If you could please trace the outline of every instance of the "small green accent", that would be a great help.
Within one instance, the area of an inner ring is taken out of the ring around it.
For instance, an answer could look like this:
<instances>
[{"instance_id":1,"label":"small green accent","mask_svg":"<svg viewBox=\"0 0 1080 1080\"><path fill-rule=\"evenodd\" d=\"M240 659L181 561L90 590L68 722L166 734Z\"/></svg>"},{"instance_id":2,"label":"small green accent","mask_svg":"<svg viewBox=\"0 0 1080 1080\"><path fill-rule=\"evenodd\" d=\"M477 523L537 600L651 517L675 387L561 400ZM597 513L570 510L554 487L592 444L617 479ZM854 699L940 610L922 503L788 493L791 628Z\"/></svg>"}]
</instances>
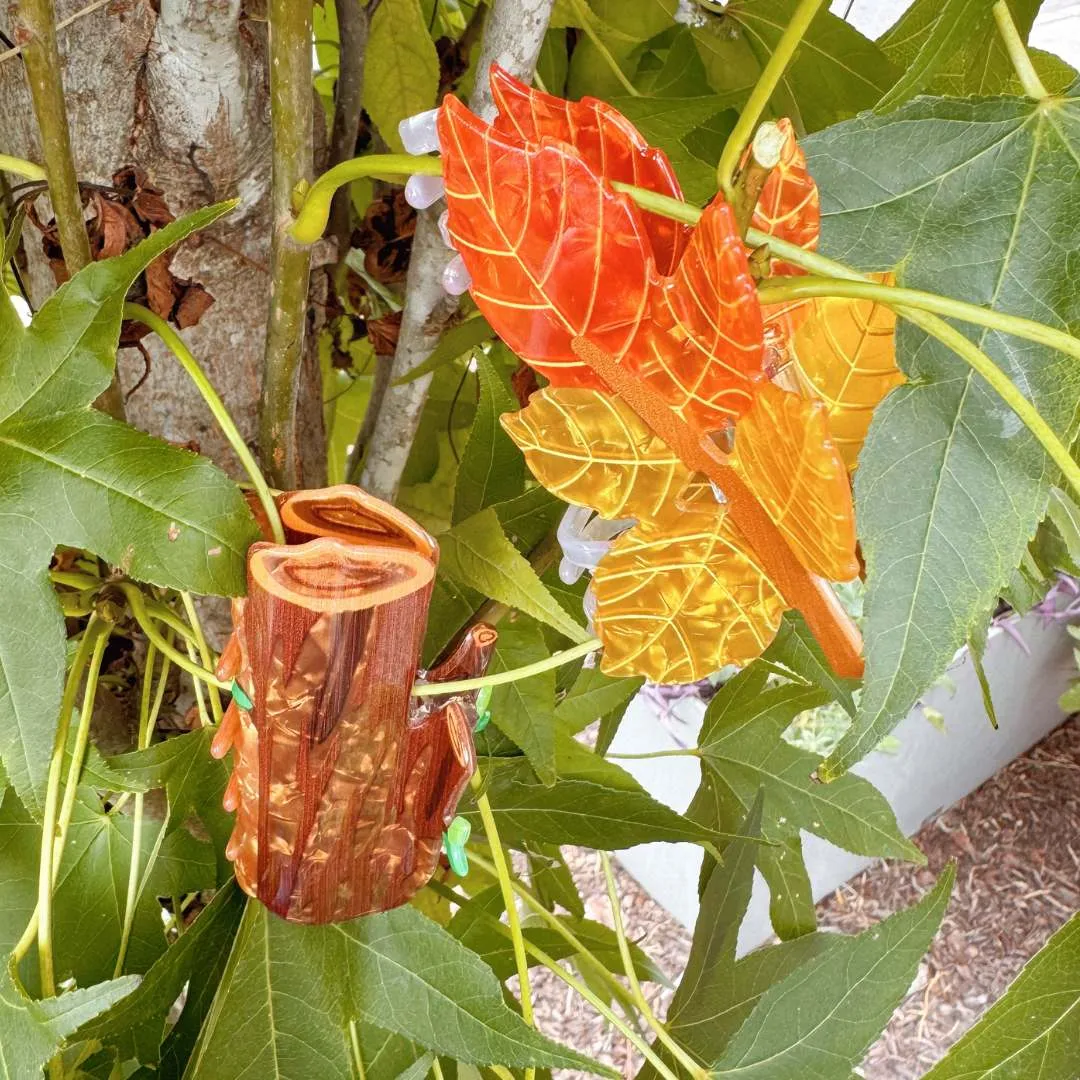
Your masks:
<instances>
[{"instance_id":1,"label":"small green accent","mask_svg":"<svg viewBox=\"0 0 1080 1080\"><path fill-rule=\"evenodd\" d=\"M474 729L474 734L479 734L487 727L491 720L491 712L486 710L478 714L476 723Z\"/></svg>"},{"instance_id":2,"label":"small green accent","mask_svg":"<svg viewBox=\"0 0 1080 1080\"><path fill-rule=\"evenodd\" d=\"M466 877L469 871L468 857L465 848L471 834L471 825L468 820L460 816L456 816L443 836L443 849L448 859L452 871L459 877Z\"/></svg>"},{"instance_id":3,"label":"small green accent","mask_svg":"<svg viewBox=\"0 0 1080 1080\"><path fill-rule=\"evenodd\" d=\"M476 706L477 714L481 715L487 712L489 708L493 692L493 686L487 685L480 688L476 698Z\"/></svg>"},{"instance_id":4,"label":"small green accent","mask_svg":"<svg viewBox=\"0 0 1080 1080\"><path fill-rule=\"evenodd\" d=\"M251 711L254 706L254 702L235 678L231 683L230 690L233 697L241 708L247 711Z\"/></svg>"}]
</instances>

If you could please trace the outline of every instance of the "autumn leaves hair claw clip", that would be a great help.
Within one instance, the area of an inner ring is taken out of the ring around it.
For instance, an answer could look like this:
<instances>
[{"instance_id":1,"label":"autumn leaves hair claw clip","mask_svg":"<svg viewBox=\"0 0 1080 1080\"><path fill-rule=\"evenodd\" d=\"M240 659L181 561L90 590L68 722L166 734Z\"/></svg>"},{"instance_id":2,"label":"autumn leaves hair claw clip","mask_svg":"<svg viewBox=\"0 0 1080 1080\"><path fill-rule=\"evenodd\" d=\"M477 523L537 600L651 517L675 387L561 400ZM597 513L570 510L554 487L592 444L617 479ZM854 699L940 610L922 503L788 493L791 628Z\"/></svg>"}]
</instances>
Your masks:
<instances>
[{"instance_id":1,"label":"autumn leaves hair claw clip","mask_svg":"<svg viewBox=\"0 0 1080 1080\"><path fill-rule=\"evenodd\" d=\"M681 190L669 162L613 107L597 100L565 101L527 87L494 66L490 81L498 115L490 125L447 96L436 120L451 240L470 276L472 298L503 341L549 382L520 412L502 417L505 429L523 451L535 477L560 498L608 518L634 520L594 566L595 629L603 644L602 669L611 675L643 675L657 682L692 682L730 663L744 664L766 649L786 608L801 610L838 675L861 675L861 639L828 585L859 573L848 472L831 439L825 405L771 383L765 361L766 321L777 313L763 312L731 206L719 197L706 207L695 229L638 205L616 183L681 200ZM788 125L779 166L763 184L756 221L808 245L817 241L817 191Z\"/></svg>"},{"instance_id":2,"label":"autumn leaves hair claw clip","mask_svg":"<svg viewBox=\"0 0 1080 1080\"><path fill-rule=\"evenodd\" d=\"M238 681L251 707L235 696L212 746L216 757L234 750L234 768L224 800L238 814L227 852L243 889L289 920L312 923L342 920L400 905L428 881L439 860L444 835L475 765L472 735L475 718L475 692L413 697L438 553L434 539L401 512L354 487L343 485L319 491L292 492L277 497L287 544L255 543L248 553L248 596L233 602L234 632L222 656L217 676ZM494 649L495 630L481 624L470 629L444 663L422 675L429 683L481 676Z\"/></svg>"}]
</instances>

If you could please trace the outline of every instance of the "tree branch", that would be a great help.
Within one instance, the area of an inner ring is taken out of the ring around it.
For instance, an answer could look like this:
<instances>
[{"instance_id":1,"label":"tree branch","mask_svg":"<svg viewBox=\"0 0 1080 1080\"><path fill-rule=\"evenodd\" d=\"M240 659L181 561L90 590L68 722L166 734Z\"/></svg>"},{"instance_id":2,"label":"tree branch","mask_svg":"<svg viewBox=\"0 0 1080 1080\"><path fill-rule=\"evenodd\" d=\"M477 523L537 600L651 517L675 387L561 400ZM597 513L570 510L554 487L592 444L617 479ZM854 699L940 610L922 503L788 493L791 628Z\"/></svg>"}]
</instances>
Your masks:
<instances>
[{"instance_id":1,"label":"tree branch","mask_svg":"<svg viewBox=\"0 0 1080 1080\"><path fill-rule=\"evenodd\" d=\"M458 303L443 291L442 274L453 253L444 246L437 226L438 210L430 209L419 214L409 270L401 330L391 372L392 383L428 359ZM495 113L488 80L489 67L495 61L526 82L531 78L551 13L554 0L495 0L485 24L481 55L469 107L488 120ZM431 379L430 374L403 385L390 385L375 423L374 433L361 475L360 485L381 499L394 500L424 407Z\"/></svg>"},{"instance_id":2,"label":"tree branch","mask_svg":"<svg viewBox=\"0 0 1080 1080\"><path fill-rule=\"evenodd\" d=\"M259 430L259 449L272 483L281 488L296 487L300 481L299 448L297 442L297 401L307 313L311 248L297 244L287 232L292 223L291 198L296 184L312 180L313 164L312 101L312 6L304 0L272 0L269 13L270 51L271 121L273 141L271 206L274 225L271 250L271 299L265 351Z\"/></svg>"}]
</instances>

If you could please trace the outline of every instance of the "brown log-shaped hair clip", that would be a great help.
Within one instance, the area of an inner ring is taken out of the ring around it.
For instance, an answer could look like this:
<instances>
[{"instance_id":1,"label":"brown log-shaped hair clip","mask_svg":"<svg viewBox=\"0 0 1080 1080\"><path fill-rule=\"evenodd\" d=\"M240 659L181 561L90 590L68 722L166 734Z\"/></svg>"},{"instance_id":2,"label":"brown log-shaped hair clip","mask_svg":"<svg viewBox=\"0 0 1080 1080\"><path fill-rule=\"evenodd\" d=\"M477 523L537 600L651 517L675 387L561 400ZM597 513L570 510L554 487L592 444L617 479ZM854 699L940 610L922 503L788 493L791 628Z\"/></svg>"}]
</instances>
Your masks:
<instances>
[{"instance_id":1,"label":"brown log-shaped hair clip","mask_svg":"<svg viewBox=\"0 0 1080 1080\"><path fill-rule=\"evenodd\" d=\"M242 889L288 920L309 923L339 921L401 905L429 880L438 863L443 832L474 769L475 693L413 697L438 553L434 539L399 510L349 485L319 490L287 493L277 499L287 544L255 543L248 552L248 596L233 602L234 631L220 660L218 677L233 680L250 699L251 709L241 709L234 697L212 746L216 757L234 749L234 769L225 796L225 807L238 813L227 851ZM491 626L471 627L445 662L422 676L429 681L446 681L482 675L497 638Z\"/></svg>"}]
</instances>

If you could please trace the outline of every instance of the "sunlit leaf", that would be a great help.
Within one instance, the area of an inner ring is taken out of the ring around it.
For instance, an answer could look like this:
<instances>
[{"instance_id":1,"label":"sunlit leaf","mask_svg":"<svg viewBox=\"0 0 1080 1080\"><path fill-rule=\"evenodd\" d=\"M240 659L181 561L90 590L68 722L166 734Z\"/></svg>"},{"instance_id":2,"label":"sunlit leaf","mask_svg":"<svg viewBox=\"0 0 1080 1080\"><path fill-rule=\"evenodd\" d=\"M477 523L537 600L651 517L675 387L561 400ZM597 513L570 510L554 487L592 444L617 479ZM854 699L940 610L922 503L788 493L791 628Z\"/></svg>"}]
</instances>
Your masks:
<instances>
[{"instance_id":1,"label":"sunlit leaf","mask_svg":"<svg viewBox=\"0 0 1080 1080\"><path fill-rule=\"evenodd\" d=\"M732 463L765 508L798 559L808 570L829 580L845 581L857 576L860 568L855 553L854 513L846 468L829 440L826 411L822 405L768 383L761 388L750 410L737 424Z\"/></svg>"},{"instance_id":2,"label":"sunlit leaf","mask_svg":"<svg viewBox=\"0 0 1080 1080\"><path fill-rule=\"evenodd\" d=\"M821 297L811 300L807 316L796 330L791 344L797 368L827 408L829 433L849 470L854 470L875 408L892 388L905 381L896 364L895 336L896 316L890 308L874 301ZM873 275L876 280L892 284L893 274Z\"/></svg>"},{"instance_id":3,"label":"sunlit leaf","mask_svg":"<svg viewBox=\"0 0 1080 1080\"><path fill-rule=\"evenodd\" d=\"M689 472L675 453L618 397L589 389L548 387L533 395L526 409L502 417L504 427L524 454L531 472L549 491L570 503L591 507L607 518L654 518L689 479Z\"/></svg>"},{"instance_id":4,"label":"sunlit leaf","mask_svg":"<svg viewBox=\"0 0 1080 1080\"><path fill-rule=\"evenodd\" d=\"M620 537L595 572L594 587L597 599L596 628L605 644L601 670L610 675L641 674L656 682L693 682L731 663L743 663L759 655L772 639L786 605L721 506L712 508L675 513L659 522L643 522Z\"/></svg>"}]
</instances>

